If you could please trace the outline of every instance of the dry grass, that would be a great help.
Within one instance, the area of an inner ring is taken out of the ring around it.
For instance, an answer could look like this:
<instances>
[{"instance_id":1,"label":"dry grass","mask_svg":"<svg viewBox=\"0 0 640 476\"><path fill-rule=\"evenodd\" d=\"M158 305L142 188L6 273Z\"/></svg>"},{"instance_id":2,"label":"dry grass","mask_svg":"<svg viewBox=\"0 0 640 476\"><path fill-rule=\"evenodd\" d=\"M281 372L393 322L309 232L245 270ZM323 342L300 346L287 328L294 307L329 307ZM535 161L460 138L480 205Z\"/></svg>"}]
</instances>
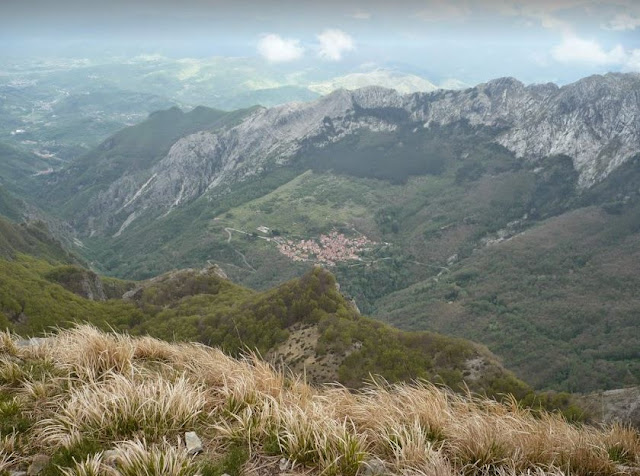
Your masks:
<instances>
[{"instance_id":1,"label":"dry grass","mask_svg":"<svg viewBox=\"0 0 640 476\"><path fill-rule=\"evenodd\" d=\"M17 351L17 347L15 343L15 337L10 333L6 331L0 331L0 355L7 354L12 356L16 355Z\"/></svg>"},{"instance_id":2,"label":"dry grass","mask_svg":"<svg viewBox=\"0 0 640 476\"><path fill-rule=\"evenodd\" d=\"M81 326L50 337L45 344L17 349L5 336L1 345L22 361L40 359L53 369L50 374L34 378L16 361L3 358L0 364L0 374L12 384L4 387L20 400L36 424L20 437L28 444L9 450L9 444L0 447L0 470L19 467L33 453L72 449L88 439L117 452L116 464L105 464L103 453L94 451L61 468L59 474L74 475L112 474L185 475L197 474L204 460L216 465L232 447L245 448L249 460L233 463L256 475L271 474L274 458L284 458L289 473L333 475L386 474L442 476L467 475L574 475L578 476L630 474L640 466L640 437L637 431L622 427L600 428L572 425L554 414L534 415L512 403L508 404L455 394L425 383L390 385L380 381L356 394L338 386L313 387L275 370L254 355L236 361L218 350L195 344L170 344L147 337L139 338L102 333L91 327ZM193 429L204 439L204 455L189 457L179 442L180 435Z\"/></svg>"},{"instance_id":3,"label":"dry grass","mask_svg":"<svg viewBox=\"0 0 640 476\"><path fill-rule=\"evenodd\" d=\"M113 333L109 334L103 333L91 326L82 326L58 334L53 342L49 342L43 346L46 354L55 364L68 371L70 375L74 376L81 380L94 381L109 373L114 372L125 374L131 370L134 354L134 347L130 339L126 336Z\"/></svg>"},{"instance_id":4,"label":"dry grass","mask_svg":"<svg viewBox=\"0 0 640 476\"><path fill-rule=\"evenodd\" d=\"M116 440L138 436L144 436L155 440L164 436L191 429L201 416L206 402L203 387L195 384L182 377L170 382L158 374L152 377L137 375L127 377L113 372L103 375L103 380L90 382L72 389L51 417L38 423L36 433L43 444L70 446L87 437L103 440Z\"/></svg>"},{"instance_id":5,"label":"dry grass","mask_svg":"<svg viewBox=\"0 0 640 476\"><path fill-rule=\"evenodd\" d=\"M169 444L165 441L161 444L148 445L145 440L136 439L119 443L112 451L114 453L109 462L102 452L93 455L82 461L78 461L71 468L61 468L61 473L65 476L137 476L152 475L175 476L193 476L197 470L185 448Z\"/></svg>"}]
</instances>

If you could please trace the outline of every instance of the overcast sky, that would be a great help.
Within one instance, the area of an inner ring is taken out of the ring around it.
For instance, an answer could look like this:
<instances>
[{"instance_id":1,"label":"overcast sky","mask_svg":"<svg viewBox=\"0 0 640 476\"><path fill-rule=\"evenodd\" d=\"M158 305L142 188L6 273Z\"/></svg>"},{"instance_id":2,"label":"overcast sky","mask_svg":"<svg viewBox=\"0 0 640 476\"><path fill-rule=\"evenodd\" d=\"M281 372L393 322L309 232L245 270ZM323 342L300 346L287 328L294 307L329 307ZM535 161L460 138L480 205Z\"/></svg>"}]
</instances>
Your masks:
<instances>
[{"instance_id":1,"label":"overcast sky","mask_svg":"<svg viewBox=\"0 0 640 476\"><path fill-rule=\"evenodd\" d=\"M213 0L0 0L0 54L44 56L52 55L69 56L160 54L173 57L241 56L267 62L274 66L291 69L313 66L348 71L367 65L392 66L406 71L419 73L432 80L455 78L472 84L505 75L514 76L526 82L568 82L590 74L611 71L640 71L640 0L615 0L607 1L561 0L517 1L505 0L401 1L331 1L244 1L224 2Z\"/></svg>"}]
</instances>

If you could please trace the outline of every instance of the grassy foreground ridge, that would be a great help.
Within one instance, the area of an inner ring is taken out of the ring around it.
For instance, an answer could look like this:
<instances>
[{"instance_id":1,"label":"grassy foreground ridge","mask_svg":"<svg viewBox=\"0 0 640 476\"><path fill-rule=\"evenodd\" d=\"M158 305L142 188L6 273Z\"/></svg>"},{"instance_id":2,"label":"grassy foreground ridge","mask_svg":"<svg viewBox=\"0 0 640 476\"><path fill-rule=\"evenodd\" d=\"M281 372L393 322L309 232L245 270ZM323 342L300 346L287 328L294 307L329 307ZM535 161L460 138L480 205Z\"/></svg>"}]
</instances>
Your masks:
<instances>
[{"instance_id":1,"label":"grassy foreground ridge","mask_svg":"<svg viewBox=\"0 0 640 476\"><path fill-rule=\"evenodd\" d=\"M26 469L36 459L46 464L39 474L90 475L222 475L321 474L512 475L598 475L633 474L640 465L640 436L633 430L617 427L598 428L571 424L556 415L530 412L514 403L457 395L424 383L400 384L373 383L354 393L334 384L313 387L283 371L277 371L254 355L236 359L201 344L172 344L149 337L136 338L116 333L105 333L86 325L60 331L44 340L24 341L9 333L0 334L0 474ZM202 451L196 455L188 454L183 437L192 430L202 439Z\"/></svg>"}]
</instances>

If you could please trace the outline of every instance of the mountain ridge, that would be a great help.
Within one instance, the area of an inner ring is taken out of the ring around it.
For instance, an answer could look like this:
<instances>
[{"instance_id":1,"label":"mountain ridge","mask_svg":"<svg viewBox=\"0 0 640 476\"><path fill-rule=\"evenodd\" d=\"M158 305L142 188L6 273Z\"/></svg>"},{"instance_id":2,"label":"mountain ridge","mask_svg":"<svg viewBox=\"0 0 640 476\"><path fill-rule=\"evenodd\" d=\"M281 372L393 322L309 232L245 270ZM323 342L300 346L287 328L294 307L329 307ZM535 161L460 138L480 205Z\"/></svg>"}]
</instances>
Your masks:
<instances>
[{"instance_id":1,"label":"mountain ridge","mask_svg":"<svg viewBox=\"0 0 640 476\"><path fill-rule=\"evenodd\" d=\"M562 87L549 84L526 86L513 78L502 78L461 91L441 91L401 95L392 90L374 86L352 91L338 90L312 103L297 103L255 110L237 124L217 130L196 132L178 139L162 159L132 181L130 176L114 177L107 190L90 197L88 210L78 227L83 233L114 233L144 214L165 214L214 190L295 160L306 147L322 148L364 129L376 132L396 130L399 123L414 123L416 127L428 128L447 126L464 120L472 127L485 127L493 132L493 142L501 145L522 160L538 161L547 156L562 154L570 156L579 175L578 187L587 188L601 180L636 153L640 135L638 115L640 97L634 89L640 85L640 75L629 73L590 77ZM95 229L87 223L90 217L94 223L104 222ZM119 226L109 225L104 229L105 219L107 223L119 222Z\"/></svg>"},{"instance_id":2,"label":"mountain ridge","mask_svg":"<svg viewBox=\"0 0 640 476\"><path fill-rule=\"evenodd\" d=\"M508 393L531 400L534 396L530 387L516 378L485 348L472 342L427 332L407 333L360 315L356 308L340 293L334 277L324 269L316 267L300 278L261 293L231 283L218 266L173 271L142 282L123 281L99 276L83 267L75 257L67 253L43 229L35 236L33 226L6 224L0 217L0 326L36 337L52 327L67 327L74 323L89 322L101 327L124 330L140 335L150 335L181 341L196 341L220 347L232 355L239 355L248 349L269 355L271 360L306 374L312 383L340 382L357 389L372 375L380 375L392 382L422 378L441 383L461 391L468 387L493 395ZM302 355L289 352L299 339L299 329L311 330L316 340L305 343ZM304 369L297 367L301 357L307 364ZM6 242L12 247L4 250Z\"/></svg>"},{"instance_id":3,"label":"mountain ridge","mask_svg":"<svg viewBox=\"0 0 640 476\"><path fill-rule=\"evenodd\" d=\"M638 75L611 75L560 88L553 85L526 86L508 77L463 91L432 93L430 102L421 102L422 94L403 96L378 86L352 92L339 91L314 104L291 104L273 109L255 108L210 129L169 140L141 171L101 183L98 191L79 183L75 194L61 208L63 216L73 220L86 247L77 249L98 271L122 278L145 279L173 269L217 264L235 281L264 291L303 274L316 257L303 250L354 243L361 238L369 245L331 259L331 267L345 291L365 313L406 328L427 329L438 325L441 332L466 337L478 335L521 376L542 388L591 390L613 388L622 380L633 386L640 378L633 358L616 335L632 325L632 310L639 304L627 285L608 292L611 283L620 283L603 260L607 255L626 270L620 255L633 264L638 202L638 160L627 160L589 188L582 187L574 158L567 155L523 159L499 143L512 123L533 118L524 107L550 103L566 109L568 123L591 121L589 96L595 85L602 84L603 111L619 101L635 101L635 89L618 88L612 97L610 84L635 84ZM538 253L507 254L514 243L539 234L559 249L542 248ZM589 227L574 226L579 216L595 216L610 229L597 240L590 239ZM512 341L526 330L534 360L522 359ZM93 177L91 157L99 164L110 164L110 156L87 156L87 176ZM495 263L485 258L490 249L512 278L507 283ZM596 342L589 328L614 329ZM577 304L569 314L558 293ZM437 319L438 310L444 316L454 313L449 323ZM557 287L539 287L553 276ZM621 124L628 145L635 138ZM556 98L579 97L567 106ZM567 224L567 234L555 233L560 224ZM588 307L593 298L607 305ZM558 338L571 333L572 340L565 342ZM629 347L635 338L627 332Z\"/></svg>"}]
</instances>

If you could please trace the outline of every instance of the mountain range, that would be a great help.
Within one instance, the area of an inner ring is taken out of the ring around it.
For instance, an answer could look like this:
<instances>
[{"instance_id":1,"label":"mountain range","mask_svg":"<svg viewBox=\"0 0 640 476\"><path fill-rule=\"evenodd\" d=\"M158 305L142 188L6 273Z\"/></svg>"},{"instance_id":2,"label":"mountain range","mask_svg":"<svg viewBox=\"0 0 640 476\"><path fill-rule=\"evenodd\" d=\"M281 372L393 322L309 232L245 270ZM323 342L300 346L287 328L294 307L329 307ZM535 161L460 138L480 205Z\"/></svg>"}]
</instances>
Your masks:
<instances>
[{"instance_id":1,"label":"mountain range","mask_svg":"<svg viewBox=\"0 0 640 476\"><path fill-rule=\"evenodd\" d=\"M269 109L261 108L249 112L236 123L223 122L183 136L147 167L138 170L122 169L99 189L93 188L80 210L70 210L79 230L86 233L118 233L143 214L159 215L237 182L242 182L272 167L299 161L320 152L327 154L350 138L367 133L384 133L392 135L411 128L417 142L436 128L447 129L461 124L486 133L485 143L502 146L506 152L532 163L550 156L566 155L571 158L578 177L578 188L590 188L636 154L640 136L638 75L609 75L602 77L591 77L562 88L551 84L526 86L510 78L496 80L469 90L402 95L393 90L371 87L350 92L342 90L311 103L295 103ZM58 190L72 189L81 194L95 185L78 183L82 176L101 178L100 172L90 169L104 164L90 156L66 170L55 186ZM114 141L110 139L100 147L108 153ZM344 163L354 159L344 158L336 159ZM389 178L384 171L378 178Z\"/></svg>"},{"instance_id":2,"label":"mountain range","mask_svg":"<svg viewBox=\"0 0 640 476\"><path fill-rule=\"evenodd\" d=\"M0 141L23 151L39 154L46 164L36 171L56 170L124 127L140 122L151 112L176 106L189 108L200 105L227 110L250 107L258 104L269 107L293 101L310 101L341 87L352 89L364 86L378 84L408 92L434 89L433 84L422 76L430 72L413 73L407 65L396 64L360 66L354 70L339 66L307 67L297 70L242 58L170 58L157 55L142 55L134 58L112 57L96 57L80 59L56 58L5 58L3 71L0 77ZM464 87L458 80L436 77L442 88L453 89Z\"/></svg>"},{"instance_id":3,"label":"mountain range","mask_svg":"<svg viewBox=\"0 0 640 476\"><path fill-rule=\"evenodd\" d=\"M60 231L93 271L127 279L146 280L176 269L215 266L235 281L258 290L267 290L309 272L311 266L321 264L334 274L343 292L362 312L405 329L436 331L485 343L518 376L540 389L587 391L640 384L637 326L636 266L639 223L640 74L609 74L590 77L562 87L551 84L527 86L512 78L502 78L464 90L403 93L380 87L335 91L315 101L225 112L200 106L186 113L176 107L151 114L147 120L118 132L59 171L34 177L24 173L13 193L33 201L48 216L70 224L74 232ZM301 340L308 331L295 328Z\"/></svg>"}]
</instances>

